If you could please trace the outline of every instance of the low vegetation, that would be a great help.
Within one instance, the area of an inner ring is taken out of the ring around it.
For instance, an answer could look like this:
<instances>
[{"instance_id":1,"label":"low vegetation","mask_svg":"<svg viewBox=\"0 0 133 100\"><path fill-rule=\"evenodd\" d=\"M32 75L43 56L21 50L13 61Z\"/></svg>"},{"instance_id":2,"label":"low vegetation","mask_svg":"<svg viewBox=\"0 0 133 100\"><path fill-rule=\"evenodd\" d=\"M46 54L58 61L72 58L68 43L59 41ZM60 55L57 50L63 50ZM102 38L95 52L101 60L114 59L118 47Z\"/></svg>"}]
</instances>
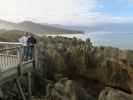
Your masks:
<instances>
[{"instance_id":1,"label":"low vegetation","mask_svg":"<svg viewBox=\"0 0 133 100\"><path fill-rule=\"evenodd\" d=\"M17 41L17 39L21 36L23 36L21 35L25 32L24 31L14 30L0 30L0 41L9 41L13 42Z\"/></svg>"}]
</instances>

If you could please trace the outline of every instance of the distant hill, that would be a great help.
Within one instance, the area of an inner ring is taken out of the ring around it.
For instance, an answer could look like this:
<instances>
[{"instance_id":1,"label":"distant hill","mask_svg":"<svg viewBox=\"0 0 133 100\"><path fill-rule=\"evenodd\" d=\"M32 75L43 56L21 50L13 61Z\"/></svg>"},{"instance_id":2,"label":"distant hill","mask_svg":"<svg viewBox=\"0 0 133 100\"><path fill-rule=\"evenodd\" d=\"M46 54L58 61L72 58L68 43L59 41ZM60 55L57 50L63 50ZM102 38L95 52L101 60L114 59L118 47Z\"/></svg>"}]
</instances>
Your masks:
<instances>
[{"instance_id":1,"label":"distant hill","mask_svg":"<svg viewBox=\"0 0 133 100\"><path fill-rule=\"evenodd\" d=\"M65 34L65 33L69 34L78 33L83 33L81 31L71 30L63 28L58 28L53 26L47 25L49 24L45 24L35 23L30 21L26 21L19 23L14 23L2 20L0 20L0 29L13 30L17 30L26 31L34 33L38 33L41 34L39 33L52 34Z\"/></svg>"},{"instance_id":2,"label":"distant hill","mask_svg":"<svg viewBox=\"0 0 133 100\"><path fill-rule=\"evenodd\" d=\"M4 42L9 41L15 42L18 41L18 37L19 38L23 35L24 31L14 30L0 30L0 41L6 41Z\"/></svg>"},{"instance_id":3,"label":"distant hill","mask_svg":"<svg viewBox=\"0 0 133 100\"><path fill-rule=\"evenodd\" d=\"M69 30L73 30L80 31L84 32L85 30L83 26L78 26L74 25L76 26L70 25L64 25L56 24L52 24L50 25L57 28L61 28ZM86 25L85 29L87 27L88 28Z\"/></svg>"},{"instance_id":4,"label":"distant hill","mask_svg":"<svg viewBox=\"0 0 133 100\"><path fill-rule=\"evenodd\" d=\"M74 30L88 32L88 33L93 32L113 32L118 33L116 32L123 33L133 33L133 23L131 22L127 23L129 22L125 23L103 23L92 25L87 24L89 25L64 25L52 24L51 26L59 28L64 28L70 30Z\"/></svg>"}]
</instances>

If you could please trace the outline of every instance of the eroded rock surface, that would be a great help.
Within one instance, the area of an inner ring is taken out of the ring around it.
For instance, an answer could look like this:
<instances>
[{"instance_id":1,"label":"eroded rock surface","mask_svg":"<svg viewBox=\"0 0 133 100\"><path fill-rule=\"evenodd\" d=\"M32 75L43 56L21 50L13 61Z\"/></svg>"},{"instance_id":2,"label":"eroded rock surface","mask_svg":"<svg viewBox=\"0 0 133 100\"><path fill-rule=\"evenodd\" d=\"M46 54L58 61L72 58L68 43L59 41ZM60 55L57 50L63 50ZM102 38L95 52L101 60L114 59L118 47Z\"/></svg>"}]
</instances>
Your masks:
<instances>
[{"instance_id":1,"label":"eroded rock surface","mask_svg":"<svg viewBox=\"0 0 133 100\"><path fill-rule=\"evenodd\" d=\"M85 89L81 87L76 85L73 81L66 78L63 78L61 79L57 82L54 84L49 84L47 88L47 93L46 100L49 100L49 98L54 98L54 100L96 100L95 98L88 94L87 93Z\"/></svg>"},{"instance_id":2,"label":"eroded rock surface","mask_svg":"<svg viewBox=\"0 0 133 100\"><path fill-rule=\"evenodd\" d=\"M101 92L99 96L99 99L97 100L133 100L133 95L129 94L126 93L119 90L116 90L111 88L107 88Z\"/></svg>"},{"instance_id":3,"label":"eroded rock surface","mask_svg":"<svg viewBox=\"0 0 133 100\"><path fill-rule=\"evenodd\" d=\"M39 54L38 58L39 62L38 65L41 65L41 72L42 70L45 77L46 75L48 79L54 80L54 78L55 74L60 73L67 75L70 79L75 80L86 90L88 94L93 93L91 94L98 95L97 90L98 92L100 91L107 86L113 87L122 90L133 93L133 59L133 52L131 51L125 50L121 50L117 48L107 47L93 47L90 41L86 42L74 38L72 39L60 37L55 37L57 38L48 37L50 38L45 39L45 41L41 42L39 49Z\"/></svg>"}]
</instances>

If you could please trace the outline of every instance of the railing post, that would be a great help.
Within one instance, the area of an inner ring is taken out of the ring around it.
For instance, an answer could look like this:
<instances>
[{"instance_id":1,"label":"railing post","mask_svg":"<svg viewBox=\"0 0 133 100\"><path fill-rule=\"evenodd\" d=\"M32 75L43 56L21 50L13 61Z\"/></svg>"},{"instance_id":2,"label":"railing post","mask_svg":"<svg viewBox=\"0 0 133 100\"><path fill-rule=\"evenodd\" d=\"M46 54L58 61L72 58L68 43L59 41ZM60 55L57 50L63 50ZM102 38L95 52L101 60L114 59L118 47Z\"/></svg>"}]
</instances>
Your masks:
<instances>
[{"instance_id":1,"label":"railing post","mask_svg":"<svg viewBox=\"0 0 133 100\"><path fill-rule=\"evenodd\" d=\"M31 85L31 72L26 73L29 75L27 75L28 77L28 100L32 100L32 96Z\"/></svg>"},{"instance_id":2,"label":"railing post","mask_svg":"<svg viewBox=\"0 0 133 100\"><path fill-rule=\"evenodd\" d=\"M23 59L22 53L23 51L23 47L22 46L18 48L17 51L18 55L17 53L18 57L18 72L21 77L22 74L22 68L21 70L22 65L23 61L22 63Z\"/></svg>"},{"instance_id":3,"label":"railing post","mask_svg":"<svg viewBox=\"0 0 133 100\"><path fill-rule=\"evenodd\" d=\"M35 70L36 66L36 45L34 45L32 53L33 61L33 67Z\"/></svg>"},{"instance_id":4,"label":"railing post","mask_svg":"<svg viewBox=\"0 0 133 100\"><path fill-rule=\"evenodd\" d=\"M19 91L23 100L26 100L26 98L23 91L22 87L18 78L16 79L15 80L16 84Z\"/></svg>"}]
</instances>

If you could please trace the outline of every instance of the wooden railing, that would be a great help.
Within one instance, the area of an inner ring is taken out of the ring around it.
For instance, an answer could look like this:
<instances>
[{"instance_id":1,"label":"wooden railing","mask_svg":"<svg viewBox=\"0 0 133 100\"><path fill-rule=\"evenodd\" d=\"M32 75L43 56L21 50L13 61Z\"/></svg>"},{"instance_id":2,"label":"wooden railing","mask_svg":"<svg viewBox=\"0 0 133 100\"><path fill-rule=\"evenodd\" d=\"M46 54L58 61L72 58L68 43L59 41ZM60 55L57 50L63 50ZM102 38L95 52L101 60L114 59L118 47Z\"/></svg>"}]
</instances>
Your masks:
<instances>
[{"instance_id":1,"label":"wooden railing","mask_svg":"<svg viewBox=\"0 0 133 100\"><path fill-rule=\"evenodd\" d=\"M20 43L10 42L0 42L0 71L2 72L10 69L14 67L17 67L19 65L25 63L23 62L28 62L28 58L26 61L24 58L24 52L23 54L24 50L24 46Z\"/></svg>"}]
</instances>

